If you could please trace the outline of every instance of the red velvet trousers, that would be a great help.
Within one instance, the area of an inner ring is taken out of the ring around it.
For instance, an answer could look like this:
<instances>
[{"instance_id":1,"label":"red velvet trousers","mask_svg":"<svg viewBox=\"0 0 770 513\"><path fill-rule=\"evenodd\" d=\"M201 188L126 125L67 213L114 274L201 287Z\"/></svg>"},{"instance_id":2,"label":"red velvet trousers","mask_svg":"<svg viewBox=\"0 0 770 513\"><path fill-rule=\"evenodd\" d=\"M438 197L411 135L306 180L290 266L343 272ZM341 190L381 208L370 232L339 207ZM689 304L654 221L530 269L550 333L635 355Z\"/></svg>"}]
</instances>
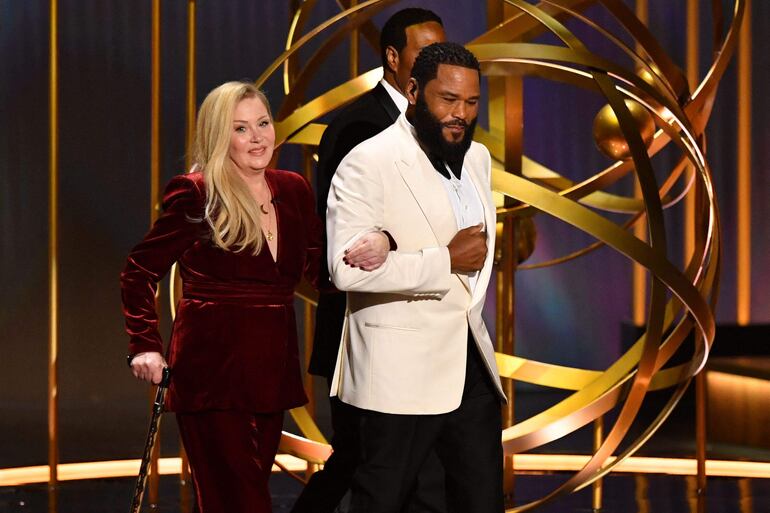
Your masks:
<instances>
[{"instance_id":1,"label":"red velvet trousers","mask_svg":"<svg viewBox=\"0 0 770 513\"><path fill-rule=\"evenodd\" d=\"M271 513L272 509L268 482L281 435L283 412L264 414L250 414L233 411L206 411L191 413L177 413L176 417L184 446L188 456L197 497L197 510L201 513Z\"/></svg>"}]
</instances>

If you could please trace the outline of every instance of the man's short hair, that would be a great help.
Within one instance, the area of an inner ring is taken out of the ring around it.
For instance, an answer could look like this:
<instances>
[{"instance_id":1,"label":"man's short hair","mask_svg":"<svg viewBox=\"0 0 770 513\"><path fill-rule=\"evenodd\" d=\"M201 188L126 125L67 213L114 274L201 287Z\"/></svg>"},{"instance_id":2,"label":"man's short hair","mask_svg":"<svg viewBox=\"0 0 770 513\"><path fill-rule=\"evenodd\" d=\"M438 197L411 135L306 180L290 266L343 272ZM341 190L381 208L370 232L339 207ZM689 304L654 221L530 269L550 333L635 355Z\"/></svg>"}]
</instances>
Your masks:
<instances>
[{"instance_id":1,"label":"man's short hair","mask_svg":"<svg viewBox=\"0 0 770 513\"><path fill-rule=\"evenodd\" d=\"M392 15L385 23L382 29L380 37L380 42L381 56L383 67L387 70L386 49L389 46L393 46L399 54L406 45L406 29L411 26L431 22L435 22L443 26L443 22L439 16L430 10L419 8L407 8L399 11Z\"/></svg>"},{"instance_id":2,"label":"man's short hair","mask_svg":"<svg viewBox=\"0 0 770 513\"><path fill-rule=\"evenodd\" d=\"M478 60L471 52L461 45L453 42L437 42L423 48L416 58L410 76L416 80L420 89L423 89L427 83L436 78L439 64L454 65L476 70L480 74L480 66Z\"/></svg>"}]
</instances>

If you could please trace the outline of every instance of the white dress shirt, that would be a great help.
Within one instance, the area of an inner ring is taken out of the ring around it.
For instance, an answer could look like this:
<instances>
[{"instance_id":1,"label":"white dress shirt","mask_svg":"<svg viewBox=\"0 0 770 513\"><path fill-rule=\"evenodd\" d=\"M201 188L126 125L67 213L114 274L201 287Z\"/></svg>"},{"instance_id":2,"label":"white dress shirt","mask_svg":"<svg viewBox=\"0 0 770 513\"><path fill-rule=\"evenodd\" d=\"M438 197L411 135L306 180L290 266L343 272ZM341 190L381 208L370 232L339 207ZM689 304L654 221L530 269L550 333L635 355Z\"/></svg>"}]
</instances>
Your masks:
<instances>
[{"instance_id":1,"label":"white dress shirt","mask_svg":"<svg viewBox=\"0 0 770 513\"><path fill-rule=\"evenodd\" d=\"M484 223L484 210L481 200L468 172L464 168L461 174L461 178L458 180L447 166L450 178L447 178L441 175L441 180L453 209L458 230ZM478 271L468 274L469 281L471 288L471 292L473 292L478 278Z\"/></svg>"},{"instance_id":2,"label":"white dress shirt","mask_svg":"<svg viewBox=\"0 0 770 513\"><path fill-rule=\"evenodd\" d=\"M407 110L408 106L408 102L407 98L396 89L383 78L380 82L388 93L391 98L399 110L403 114Z\"/></svg>"},{"instance_id":3,"label":"white dress shirt","mask_svg":"<svg viewBox=\"0 0 770 513\"><path fill-rule=\"evenodd\" d=\"M444 163L450 179L439 173L442 183L453 210L458 230L484 223L485 215L481 199L467 171L464 167L461 173L461 178L457 179L449 167ZM479 271L467 273L472 294L478 279ZM393 94L399 95L403 100L405 105L408 105L408 100L402 96L389 84L383 80L381 82L393 97ZM413 135L417 138L414 126L407 120ZM487 229L483 225L482 230Z\"/></svg>"}]
</instances>

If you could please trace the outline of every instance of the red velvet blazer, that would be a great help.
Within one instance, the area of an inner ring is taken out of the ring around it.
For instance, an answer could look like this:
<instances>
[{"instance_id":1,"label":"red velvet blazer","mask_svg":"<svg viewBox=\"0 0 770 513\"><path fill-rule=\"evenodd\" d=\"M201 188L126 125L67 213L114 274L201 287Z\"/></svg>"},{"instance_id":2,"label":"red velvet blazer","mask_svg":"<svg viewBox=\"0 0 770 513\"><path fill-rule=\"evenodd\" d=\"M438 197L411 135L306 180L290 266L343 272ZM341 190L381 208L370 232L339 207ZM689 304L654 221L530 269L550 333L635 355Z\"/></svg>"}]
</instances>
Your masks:
<instances>
[{"instance_id":1,"label":"red velvet blazer","mask_svg":"<svg viewBox=\"0 0 770 513\"><path fill-rule=\"evenodd\" d=\"M168 354L172 375L166 406L169 410L181 412L229 409L250 412L274 412L299 406L307 401L302 384L292 291L304 275L316 286L322 239L322 224L315 211L312 188L301 175L287 171L265 170L276 208L278 240L277 261L273 259L266 242L256 257L247 251L236 253L218 248L210 240L208 223L204 220L205 184L200 172L177 176L168 183L163 200L164 212L141 242L130 253L121 276L122 296L130 354L148 351L164 352L159 332L154 296L157 284L177 261L183 284L183 294L178 307Z\"/></svg>"}]
</instances>

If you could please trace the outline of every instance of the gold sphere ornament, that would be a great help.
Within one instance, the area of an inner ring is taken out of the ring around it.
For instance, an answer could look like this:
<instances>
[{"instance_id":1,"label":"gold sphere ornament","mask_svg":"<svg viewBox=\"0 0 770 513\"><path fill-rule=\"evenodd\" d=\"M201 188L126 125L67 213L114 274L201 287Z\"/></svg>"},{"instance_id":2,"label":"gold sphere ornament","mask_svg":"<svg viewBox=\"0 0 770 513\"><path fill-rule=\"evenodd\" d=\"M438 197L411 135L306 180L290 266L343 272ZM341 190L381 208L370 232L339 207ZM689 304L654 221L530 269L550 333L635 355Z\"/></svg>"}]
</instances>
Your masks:
<instances>
[{"instance_id":1,"label":"gold sphere ornament","mask_svg":"<svg viewBox=\"0 0 770 513\"><path fill-rule=\"evenodd\" d=\"M661 76L659 69L654 65L651 64L649 68L645 67L636 67L636 73L644 82L653 87L657 87L657 82L656 78Z\"/></svg>"},{"instance_id":2,"label":"gold sphere ornament","mask_svg":"<svg viewBox=\"0 0 770 513\"><path fill-rule=\"evenodd\" d=\"M516 227L516 244L517 264L521 264L531 256L535 249L535 245L537 237L537 233L536 226L532 217L520 217Z\"/></svg>"},{"instance_id":3,"label":"gold sphere ornament","mask_svg":"<svg viewBox=\"0 0 770 513\"><path fill-rule=\"evenodd\" d=\"M648 151L631 151L615 114L608 104L597 114L592 127L597 147L614 161L578 183L525 155L517 172L505 168L505 127L476 128L475 139L488 147L492 161L491 184L498 200L497 237L502 242L505 215L519 218L513 255L521 263L530 256L537 236L532 216L549 216L565 222L595 239L590 245L562 256L515 267L515 271L542 268L570 261L601 247L610 247L640 265L650 279L645 333L607 369L595 370L554 364L496 352L497 366L503 378L569 392L568 396L503 430L500 437L506 455L521 454L571 434L612 412L616 413L606 435L582 468L545 496L506 511L510 513L527 512L555 498L587 487L639 449L667 418L707 359L715 334L714 308L719 284L721 241L713 178L701 143L720 81L736 46L747 0L733 0L733 17L727 30L714 20L715 48L707 75L689 92L687 77L624 2L503 0L518 12L465 46L480 60L482 74L492 79L532 76L601 94L607 103L621 107L622 100L632 116L622 116L625 134L639 134ZM374 88L383 76L379 67L365 72L311 99L306 96L308 84L321 64L348 35L396 0L363 0L303 34L297 29L310 20L315 2L299 2L284 51L255 81L259 87L283 68L285 98L275 122L276 145L297 144L314 151L324 130L318 119ZM690 224L699 242L686 266L671 261L666 242L669 223L663 212L687 196L695 184L703 194L705 212ZM304 437L286 433L281 439L281 450L314 463L323 463L332 450L304 406L290 411ZM591 52L561 19L580 15L604 37L605 43L627 53L634 62L616 62ZM647 392L671 389L667 403L639 436L628 440ZM601 24L574 9L598 3L618 20L635 43L628 45ZM650 160L668 146L681 151L681 163L664 175ZM299 50L334 24L339 25L304 64L300 62ZM641 195L625 196L607 189L629 175L638 181ZM673 366L668 360L685 344L693 345L691 360ZM532 39L548 31L560 40L559 44L545 44ZM642 222L648 235L646 242L638 238L628 228ZM628 216L623 223L604 215L609 212ZM494 103L506 99L503 90L492 94ZM672 188L681 184L685 192L671 196ZM593 340L574 340L590 350ZM496 250L495 263L502 259L501 243ZM505 208L504 196L516 204ZM299 293L309 302L313 293ZM716 10L723 1L710 0ZM507 314L498 312L498 320L504 321Z\"/></svg>"},{"instance_id":4,"label":"gold sphere ornament","mask_svg":"<svg viewBox=\"0 0 770 513\"><path fill-rule=\"evenodd\" d=\"M619 121L611 106L607 104L599 110L593 121L593 136L597 147L605 155L615 160L625 160L631 157L629 146L621 130ZM637 128L646 147L651 144L655 133L655 123L653 117L645 107L633 100L625 99L624 101L631 114Z\"/></svg>"}]
</instances>

